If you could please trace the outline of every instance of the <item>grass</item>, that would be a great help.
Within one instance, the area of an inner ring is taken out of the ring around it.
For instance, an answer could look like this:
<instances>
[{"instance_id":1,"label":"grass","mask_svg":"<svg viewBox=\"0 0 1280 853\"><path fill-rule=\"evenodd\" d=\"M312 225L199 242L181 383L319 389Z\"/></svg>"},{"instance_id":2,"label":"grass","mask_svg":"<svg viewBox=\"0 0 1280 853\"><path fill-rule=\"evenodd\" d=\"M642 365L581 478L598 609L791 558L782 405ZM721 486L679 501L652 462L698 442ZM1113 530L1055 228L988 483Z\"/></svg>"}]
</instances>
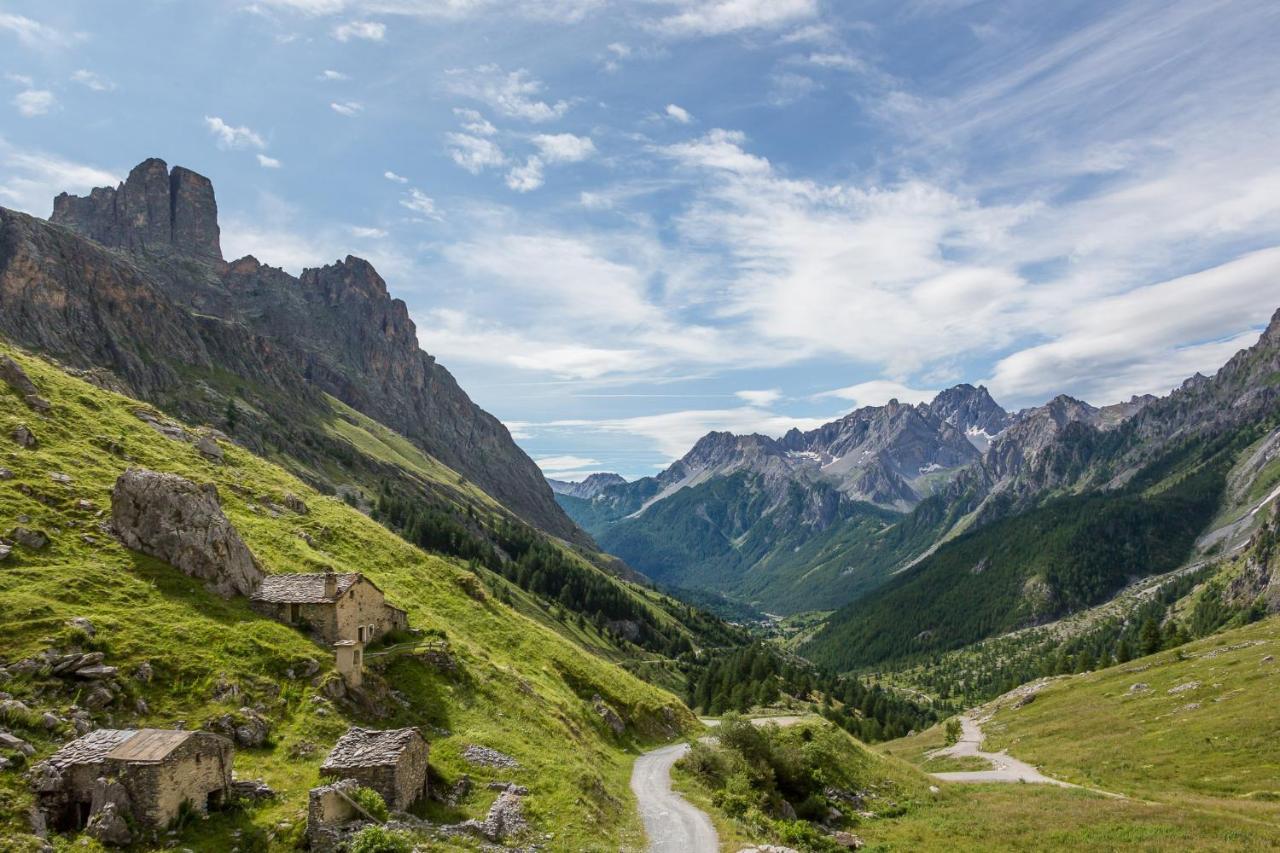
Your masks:
<instances>
[{"instance_id":1,"label":"grass","mask_svg":"<svg viewBox=\"0 0 1280 853\"><path fill-rule=\"evenodd\" d=\"M1 344L0 351L16 358L55 407L47 418L32 413L6 388L0 388L0 464L16 476L0 484L0 534L19 523L46 531L53 542L40 552L17 548L0 569L0 655L9 663L73 641L67 620L84 615L98 628L95 642L124 673L147 661L156 671L150 683L124 679L130 696L108 712L114 725L200 726L207 718L259 703L273 724L271 747L237 751L235 770L241 778L261 777L281 794L277 800L248 812L224 813L184 831L178 843L195 851L230 850L235 832L276 833L276 848L305 814L306 794L330 745L351 724L374 726L419 725L429 733L433 771L446 785L467 772L477 783L454 817L481 817L494 797L483 785L492 779L511 779L530 788L525 807L536 834L551 832L568 849L613 850L640 847L642 835L627 782L634 752L663 736L666 724L688 732L698 724L678 701L488 596L477 602L460 583L468 571L455 561L423 553L335 498L321 495L278 467L224 442L225 463L210 463L187 443L163 437L132 414L143 404L93 387ZM330 677L332 656L301 633L253 613L242 599L222 600L169 566L122 548L98 526L109 513L111 485L128 464L163 470L217 485L227 515L268 571L363 571L410 614L411 625L446 637L459 669L451 674L410 655L388 656L376 675L404 698L384 701L381 713L320 699L314 680L295 676L308 658L321 664L320 678ZM31 846L23 814L30 799L18 772L0 772L0 849ZM78 697L59 690L59 679L37 676L11 680L3 688L37 708L63 712ZM467 765L460 752L470 743L488 745L520 760L518 771L492 771ZM628 733L613 737L591 706L597 692L628 720ZM274 516L263 508L262 495L278 500L286 491L303 497L311 511ZM41 441L35 450L21 449L7 438L17 423L28 423ZM16 729L46 756L60 740L32 727ZM219 702L213 695L218 684L235 684L240 694ZM65 485L49 479L57 471L74 477ZM147 711L136 714L133 700L145 700Z\"/></svg>"},{"instance_id":2,"label":"grass","mask_svg":"<svg viewBox=\"0 0 1280 853\"><path fill-rule=\"evenodd\" d=\"M1024 785L943 785L937 805L863 828L870 849L1024 850L1031 849L1148 850L1259 850L1280 848L1280 702L1280 666L1262 660L1280 648L1280 618L1274 618L1106 670L1058 679L1038 693L1033 703L1016 709L1006 702L983 727L988 751L1006 750L1056 778L1124 795L1118 800L1083 791ZM882 753L934 773L926 754L945 743L941 725L879 747Z\"/></svg>"},{"instance_id":3,"label":"grass","mask_svg":"<svg viewBox=\"0 0 1280 853\"><path fill-rule=\"evenodd\" d=\"M1280 802L1266 797L1280 797L1280 701L1280 665L1262 660L1280 650L1280 618L1272 618L1147 658L1053 683L1021 710L1002 709L986 727L989 748L1005 749L1065 780L1145 799L1178 802L1190 807L1280 822Z\"/></svg>"}]
</instances>

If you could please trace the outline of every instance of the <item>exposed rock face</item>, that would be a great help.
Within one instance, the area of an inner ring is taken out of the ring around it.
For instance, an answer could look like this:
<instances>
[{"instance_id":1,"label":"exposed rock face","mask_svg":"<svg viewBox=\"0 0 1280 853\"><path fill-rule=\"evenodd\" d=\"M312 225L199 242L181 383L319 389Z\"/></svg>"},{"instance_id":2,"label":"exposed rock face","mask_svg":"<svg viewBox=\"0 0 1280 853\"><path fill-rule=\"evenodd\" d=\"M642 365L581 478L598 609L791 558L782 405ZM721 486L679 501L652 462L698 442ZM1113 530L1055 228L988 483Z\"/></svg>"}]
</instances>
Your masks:
<instances>
[{"instance_id":1,"label":"exposed rock face","mask_svg":"<svg viewBox=\"0 0 1280 853\"><path fill-rule=\"evenodd\" d=\"M41 412L49 412L51 405L39 395L39 390L16 361L6 356L0 359L0 379L10 386L24 401L31 408Z\"/></svg>"},{"instance_id":2,"label":"exposed rock face","mask_svg":"<svg viewBox=\"0 0 1280 853\"><path fill-rule=\"evenodd\" d=\"M221 510L216 490L211 484L200 486L179 476L132 468L118 478L112 493L112 521L115 531L126 546L166 561L190 576L204 580L220 594L250 596L265 576L253 556Z\"/></svg>"},{"instance_id":3,"label":"exposed rock face","mask_svg":"<svg viewBox=\"0 0 1280 853\"><path fill-rule=\"evenodd\" d=\"M51 221L70 228L106 246L133 251L163 252L170 251L210 260L221 260L216 204L212 184L207 178L182 167L175 167L171 173L163 160L151 158L136 166L125 181L115 188L95 188L86 198L62 193L55 198Z\"/></svg>"}]
</instances>

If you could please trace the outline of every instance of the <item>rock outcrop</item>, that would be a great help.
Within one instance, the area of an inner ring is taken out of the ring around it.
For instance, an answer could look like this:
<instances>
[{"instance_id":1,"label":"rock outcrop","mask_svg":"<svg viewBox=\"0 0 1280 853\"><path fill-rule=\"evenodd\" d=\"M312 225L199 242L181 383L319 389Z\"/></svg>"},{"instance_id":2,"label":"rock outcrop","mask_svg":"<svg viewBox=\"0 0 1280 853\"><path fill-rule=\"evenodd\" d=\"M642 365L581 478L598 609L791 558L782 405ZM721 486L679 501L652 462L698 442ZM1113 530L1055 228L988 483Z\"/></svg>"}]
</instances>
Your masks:
<instances>
[{"instance_id":1,"label":"rock outcrop","mask_svg":"<svg viewBox=\"0 0 1280 853\"><path fill-rule=\"evenodd\" d=\"M112 524L117 535L125 546L168 562L188 575L205 581L222 596L251 595L263 579L264 573L221 509L216 489L211 484L199 485L176 475L131 468L118 478L112 492Z\"/></svg>"},{"instance_id":2,"label":"rock outcrop","mask_svg":"<svg viewBox=\"0 0 1280 853\"><path fill-rule=\"evenodd\" d=\"M211 260L222 260L215 193L209 179L181 166L170 171L163 160L151 158L133 168L126 181L113 188L96 188L86 197L61 194L55 198L51 221L69 228L106 246L132 251L173 252Z\"/></svg>"}]
</instances>

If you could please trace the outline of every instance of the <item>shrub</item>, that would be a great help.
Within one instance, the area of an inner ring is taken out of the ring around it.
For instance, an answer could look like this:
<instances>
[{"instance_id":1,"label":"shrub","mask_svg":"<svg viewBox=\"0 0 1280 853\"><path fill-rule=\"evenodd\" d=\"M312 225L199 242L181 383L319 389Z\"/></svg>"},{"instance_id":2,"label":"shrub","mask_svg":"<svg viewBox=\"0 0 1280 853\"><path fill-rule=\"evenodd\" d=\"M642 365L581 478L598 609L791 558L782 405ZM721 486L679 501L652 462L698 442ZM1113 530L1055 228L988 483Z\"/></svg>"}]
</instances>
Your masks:
<instances>
[{"instance_id":1,"label":"shrub","mask_svg":"<svg viewBox=\"0 0 1280 853\"><path fill-rule=\"evenodd\" d=\"M411 853L414 845L406 833L389 830L382 826L376 825L369 825L358 832L350 841L347 849L352 853Z\"/></svg>"},{"instance_id":2,"label":"shrub","mask_svg":"<svg viewBox=\"0 0 1280 853\"><path fill-rule=\"evenodd\" d=\"M958 718L952 718L947 721L945 727L945 735L947 745L953 745L958 742L962 734L962 724Z\"/></svg>"},{"instance_id":3,"label":"shrub","mask_svg":"<svg viewBox=\"0 0 1280 853\"><path fill-rule=\"evenodd\" d=\"M388 809L384 799L377 791L366 787L358 787L351 793L351 799L373 818L379 821L385 821L388 816Z\"/></svg>"}]
</instances>

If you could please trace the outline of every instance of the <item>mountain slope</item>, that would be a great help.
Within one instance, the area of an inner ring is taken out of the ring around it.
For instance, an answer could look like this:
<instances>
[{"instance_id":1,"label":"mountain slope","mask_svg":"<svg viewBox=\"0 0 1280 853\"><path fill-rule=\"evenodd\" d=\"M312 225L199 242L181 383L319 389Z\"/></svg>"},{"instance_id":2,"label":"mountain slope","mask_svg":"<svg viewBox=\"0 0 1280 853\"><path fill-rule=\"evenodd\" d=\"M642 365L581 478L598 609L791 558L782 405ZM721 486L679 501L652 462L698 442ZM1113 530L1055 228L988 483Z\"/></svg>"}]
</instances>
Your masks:
<instances>
[{"instance_id":1,"label":"mountain slope","mask_svg":"<svg viewBox=\"0 0 1280 853\"><path fill-rule=\"evenodd\" d=\"M235 411L249 427L238 437L254 448L294 459L298 472L314 478L313 460L333 454L311 420L328 417L323 395L328 394L398 431L425 451L465 475L519 516L555 535L586 545L588 541L560 510L533 462L515 444L500 422L473 404L448 372L418 348L415 328L402 301L390 298L384 282L367 262L351 257L295 278L248 257L229 264L221 262L213 188L206 179L180 167L170 173L162 160L140 163L120 187L96 189L88 198L59 196L51 224L0 207L0 332L14 342L52 355L71 366L111 370L122 389L192 419L221 424ZM378 474L367 470L360 478L371 484ZM319 480L330 489L342 484Z\"/></svg>"},{"instance_id":2,"label":"mountain slope","mask_svg":"<svg viewBox=\"0 0 1280 853\"><path fill-rule=\"evenodd\" d=\"M281 796L264 805L226 813L181 830L177 842L198 851L220 851L271 835L283 846L304 820L307 787L318 783L318 764L346 726L423 726L432 742L433 785L445 791L465 772L477 782L456 808L435 807L433 821L448 822L483 816L495 794L482 784L494 778L512 779L530 788L525 810L537 833L552 832L570 847L637 845L641 837L626 783L633 743L664 738L695 723L676 698L631 676L500 601L523 592L487 574L483 583L459 561L422 553L335 497L322 495L288 473L206 430L169 422L136 401L97 388L0 343L0 355L14 356L52 408L47 416L29 408L5 383L0 388L0 533L10 541L14 525L45 532L51 542L40 549L17 543L0 565L0 628L5 689L34 712L7 711L5 726L36 746L38 759L72 734L68 723L47 730L39 715L47 710L65 720L70 704L88 708L95 725L200 726L217 716L255 706L271 725L271 739L262 747L238 750L235 769L242 778L263 777ZM129 464L170 471L217 487L226 514L267 571L363 571L400 607L431 644L411 653L370 656L366 699L334 699L323 687L332 677L332 653L297 631L254 613L242 599L221 599L166 564L124 549L99 528L114 480ZM116 696L102 705L86 700L87 691L42 670L13 666L26 658L91 642L66 623L87 616L97 631L90 644L123 674L148 663L154 675L145 680L122 676ZM25 839L27 790L19 765L0 772L0 838ZM519 760L519 770L472 766L461 754L470 743L493 747ZM597 694L625 720L626 730L616 737L595 706ZM198 435L218 442L224 460L210 459L192 444ZM32 450L10 438L20 424L38 438ZM287 493L302 498L306 512L279 507Z\"/></svg>"}]
</instances>

